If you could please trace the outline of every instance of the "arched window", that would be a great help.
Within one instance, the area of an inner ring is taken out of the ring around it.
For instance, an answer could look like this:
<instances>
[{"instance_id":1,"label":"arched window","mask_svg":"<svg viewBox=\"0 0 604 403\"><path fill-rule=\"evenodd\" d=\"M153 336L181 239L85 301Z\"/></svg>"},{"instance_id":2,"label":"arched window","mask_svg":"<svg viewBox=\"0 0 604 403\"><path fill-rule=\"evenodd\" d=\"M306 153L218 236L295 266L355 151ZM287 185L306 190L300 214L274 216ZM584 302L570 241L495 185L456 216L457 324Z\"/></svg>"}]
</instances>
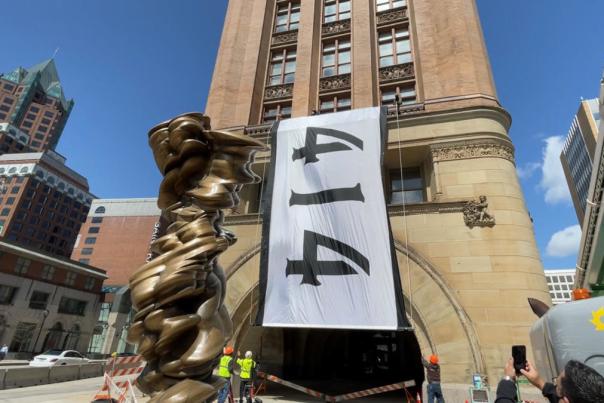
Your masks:
<instances>
[{"instance_id":1,"label":"arched window","mask_svg":"<svg viewBox=\"0 0 604 403\"><path fill-rule=\"evenodd\" d=\"M69 350L78 350L78 346L80 338L80 334L81 332L80 327L78 324L74 324L69 332L68 336L65 342L65 346L64 349Z\"/></svg>"},{"instance_id":2,"label":"arched window","mask_svg":"<svg viewBox=\"0 0 604 403\"><path fill-rule=\"evenodd\" d=\"M47 181L49 182L47 183L54 185L55 183L55 178L51 176L49 176Z\"/></svg>"},{"instance_id":3,"label":"arched window","mask_svg":"<svg viewBox=\"0 0 604 403\"><path fill-rule=\"evenodd\" d=\"M94 212L96 214L103 214L107 211L106 210L104 206L100 206L96 208Z\"/></svg>"},{"instance_id":4,"label":"arched window","mask_svg":"<svg viewBox=\"0 0 604 403\"><path fill-rule=\"evenodd\" d=\"M27 167L23 167L20 169L20 173L26 173L28 172L28 168Z\"/></svg>"},{"instance_id":5,"label":"arched window","mask_svg":"<svg viewBox=\"0 0 604 403\"><path fill-rule=\"evenodd\" d=\"M59 182L58 187L59 189L64 190L65 188L65 183L63 182Z\"/></svg>"},{"instance_id":6,"label":"arched window","mask_svg":"<svg viewBox=\"0 0 604 403\"><path fill-rule=\"evenodd\" d=\"M57 322L50 328L47 334L43 349L44 351L50 349L57 349L61 348L61 342L63 331L63 326L61 322Z\"/></svg>"},{"instance_id":7,"label":"arched window","mask_svg":"<svg viewBox=\"0 0 604 403\"><path fill-rule=\"evenodd\" d=\"M8 172L10 174L15 173L17 172L17 168L15 167L11 167Z\"/></svg>"}]
</instances>

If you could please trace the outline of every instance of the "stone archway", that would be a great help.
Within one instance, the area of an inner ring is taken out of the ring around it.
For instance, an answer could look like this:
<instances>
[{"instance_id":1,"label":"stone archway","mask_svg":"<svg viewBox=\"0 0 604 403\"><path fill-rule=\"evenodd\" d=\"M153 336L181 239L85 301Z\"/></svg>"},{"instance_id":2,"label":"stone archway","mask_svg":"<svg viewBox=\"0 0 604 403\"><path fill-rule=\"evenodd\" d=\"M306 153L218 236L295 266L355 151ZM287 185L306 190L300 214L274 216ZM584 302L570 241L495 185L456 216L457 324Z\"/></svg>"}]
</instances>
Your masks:
<instances>
[{"instance_id":1,"label":"stone archway","mask_svg":"<svg viewBox=\"0 0 604 403\"><path fill-rule=\"evenodd\" d=\"M407 315L411 323L423 355L426 356L434 352L440 356L444 382L466 382L474 372L485 373L485 364L479 346L477 334L467 314L458 300L453 290L449 287L436 266L411 247L395 240L397 255ZM256 245L246 251L225 270L227 278L227 292L225 303L234 323L234 342L241 341L251 327L252 315L256 310L258 294L259 260L260 245Z\"/></svg>"}]
</instances>

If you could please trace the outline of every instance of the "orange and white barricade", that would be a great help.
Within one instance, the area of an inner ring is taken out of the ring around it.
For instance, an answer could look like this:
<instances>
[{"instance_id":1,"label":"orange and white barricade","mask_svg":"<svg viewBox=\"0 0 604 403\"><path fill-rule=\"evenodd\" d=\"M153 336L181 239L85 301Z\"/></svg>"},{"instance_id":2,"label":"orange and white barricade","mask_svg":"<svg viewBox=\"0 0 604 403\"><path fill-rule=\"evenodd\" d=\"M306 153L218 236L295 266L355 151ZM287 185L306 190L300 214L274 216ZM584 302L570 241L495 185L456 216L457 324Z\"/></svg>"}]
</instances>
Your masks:
<instances>
[{"instance_id":1,"label":"orange and white barricade","mask_svg":"<svg viewBox=\"0 0 604 403\"><path fill-rule=\"evenodd\" d=\"M103 386L95 396L93 401L101 401L105 399L109 401L113 398L121 403L129 403L136 402L133 385L139 375L144 369L145 363L142 356L138 355L137 356L119 357L113 357L108 360L105 369Z\"/></svg>"},{"instance_id":2,"label":"orange and white barricade","mask_svg":"<svg viewBox=\"0 0 604 403\"><path fill-rule=\"evenodd\" d=\"M133 385L136 379L143 370L145 366L145 362L140 354L135 356L121 357L112 357L107 363L105 372L119 388L125 388L130 380Z\"/></svg>"},{"instance_id":3,"label":"orange and white barricade","mask_svg":"<svg viewBox=\"0 0 604 403\"><path fill-rule=\"evenodd\" d=\"M134 388L130 380L126 381L126 386L123 388L118 387L114 381L105 372L103 385L93 398L92 403L99 402L110 402L115 401L119 403L137 403L137 401L134 392Z\"/></svg>"}]
</instances>

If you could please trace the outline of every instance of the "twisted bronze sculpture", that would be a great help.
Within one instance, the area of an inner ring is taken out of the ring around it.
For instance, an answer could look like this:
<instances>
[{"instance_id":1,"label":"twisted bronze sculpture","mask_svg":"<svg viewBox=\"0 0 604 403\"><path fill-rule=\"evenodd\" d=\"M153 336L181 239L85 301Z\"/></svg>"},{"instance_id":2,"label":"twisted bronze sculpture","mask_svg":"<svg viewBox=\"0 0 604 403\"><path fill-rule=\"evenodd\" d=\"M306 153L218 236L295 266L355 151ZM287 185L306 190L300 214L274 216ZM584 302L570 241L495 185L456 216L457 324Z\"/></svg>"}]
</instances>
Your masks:
<instances>
[{"instance_id":1,"label":"twisted bronze sculpture","mask_svg":"<svg viewBox=\"0 0 604 403\"><path fill-rule=\"evenodd\" d=\"M152 251L159 255L138 269L130 279L132 302L136 313L128 333L128 341L138 344L138 349L147 361L147 366L137 381L139 389L153 396L150 402L205 402L214 397L219 381L211 375L223 348L232 335L232 322L223 303L226 290L226 280L223 270L217 263L218 256L236 241L234 234L222 228L223 210L233 208L239 203L238 193L243 185L258 182L260 178L250 170L254 154L266 146L252 138L227 132L211 130L209 118L199 113L189 113L160 124L149 131L149 141L156 163L164 177L159 190L158 205L168 223L166 234L152 243Z\"/></svg>"}]
</instances>

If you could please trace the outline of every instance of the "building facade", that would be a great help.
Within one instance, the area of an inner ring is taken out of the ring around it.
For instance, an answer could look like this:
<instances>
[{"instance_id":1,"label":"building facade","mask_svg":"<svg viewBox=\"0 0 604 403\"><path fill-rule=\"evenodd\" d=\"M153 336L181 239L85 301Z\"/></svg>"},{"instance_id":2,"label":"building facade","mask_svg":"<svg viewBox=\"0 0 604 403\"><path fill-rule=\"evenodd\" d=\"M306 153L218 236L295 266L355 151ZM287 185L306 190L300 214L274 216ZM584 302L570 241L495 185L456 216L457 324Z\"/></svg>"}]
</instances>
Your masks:
<instances>
[{"instance_id":1,"label":"building facade","mask_svg":"<svg viewBox=\"0 0 604 403\"><path fill-rule=\"evenodd\" d=\"M71 349L85 352L94 330L102 299L102 284L106 278L105 271L66 259L61 259L42 252L33 251L16 244L0 240L0 344L8 344L11 355L25 358L50 348Z\"/></svg>"},{"instance_id":2,"label":"building facade","mask_svg":"<svg viewBox=\"0 0 604 403\"><path fill-rule=\"evenodd\" d=\"M572 299L572 291L574 288L576 269L556 269L554 270L545 270L545 273L551 298L554 305L571 301Z\"/></svg>"},{"instance_id":3,"label":"building facade","mask_svg":"<svg viewBox=\"0 0 604 403\"><path fill-rule=\"evenodd\" d=\"M601 206L604 187L604 136L598 136L593 163L588 195L587 199L591 201L586 206L585 218L582 222L582 234L577 261L577 274L575 284L576 288L585 288L590 290L594 296L604 296L604 217ZM599 116L604 116L604 74L600 83L599 108ZM599 120L599 132L604 132L604 121Z\"/></svg>"},{"instance_id":4,"label":"building facade","mask_svg":"<svg viewBox=\"0 0 604 403\"><path fill-rule=\"evenodd\" d=\"M589 187L598 136L598 127L600 123L600 116L598 99L582 100L572 123L563 148L560 158L579 223L583 222L587 203Z\"/></svg>"},{"instance_id":5,"label":"building facade","mask_svg":"<svg viewBox=\"0 0 604 403\"><path fill-rule=\"evenodd\" d=\"M390 221L394 237L408 317L413 326L412 332L340 332L310 329L264 329L250 326L258 297L261 185L245 187L239 209L225 220L240 240L220 258L228 278L226 303L235 323L234 343L258 352L263 365L284 377L332 379L326 370L348 379L359 376L352 367L383 380L389 378L424 379L420 358L436 352L441 358L443 382L467 382L476 371L497 380L514 344L530 345L528 333L535 318L528 305L527 296L550 302L549 294L531 223L515 171L514 148L508 135L510 117L498 100L474 0L450 0L445 8L439 0L314 0L302 1L268 0L230 0L206 108L214 128L232 130L269 142L270 125L274 120L381 105L388 106L388 148L384 158L385 178L375 178L387 184ZM465 207L484 196L496 225L485 225L464 215ZM266 153L257 155L254 170L263 177L271 157Z\"/></svg>"},{"instance_id":6,"label":"building facade","mask_svg":"<svg viewBox=\"0 0 604 403\"><path fill-rule=\"evenodd\" d=\"M105 298L102 304L98 322L88 352L103 355L110 354L115 351L122 352L134 348L126 344L125 337L131 309L130 294L128 288L128 280L131 274L149 259L149 248L152 238L158 235L160 211L157 206L157 198L146 199L99 199L93 200L88 216L81 228L71 256L73 260L101 268L107 272L108 279L104 283Z\"/></svg>"},{"instance_id":7,"label":"building facade","mask_svg":"<svg viewBox=\"0 0 604 403\"><path fill-rule=\"evenodd\" d=\"M85 221L93 196L89 191L87 179L65 166L65 158L53 151L49 150L43 153L9 153L0 155L0 237L12 242L18 243L32 249L41 250L60 256L70 257L81 224Z\"/></svg>"},{"instance_id":8,"label":"building facade","mask_svg":"<svg viewBox=\"0 0 604 403\"><path fill-rule=\"evenodd\" d=\"M55 149L74 104L74 100L66 100L54 61L50 59L28 69L19 67L11 72L0 75L0 123L9 123L29 135L29 146L31 151L39 152L51 149Z\"/></svg>"}]
</instances>

